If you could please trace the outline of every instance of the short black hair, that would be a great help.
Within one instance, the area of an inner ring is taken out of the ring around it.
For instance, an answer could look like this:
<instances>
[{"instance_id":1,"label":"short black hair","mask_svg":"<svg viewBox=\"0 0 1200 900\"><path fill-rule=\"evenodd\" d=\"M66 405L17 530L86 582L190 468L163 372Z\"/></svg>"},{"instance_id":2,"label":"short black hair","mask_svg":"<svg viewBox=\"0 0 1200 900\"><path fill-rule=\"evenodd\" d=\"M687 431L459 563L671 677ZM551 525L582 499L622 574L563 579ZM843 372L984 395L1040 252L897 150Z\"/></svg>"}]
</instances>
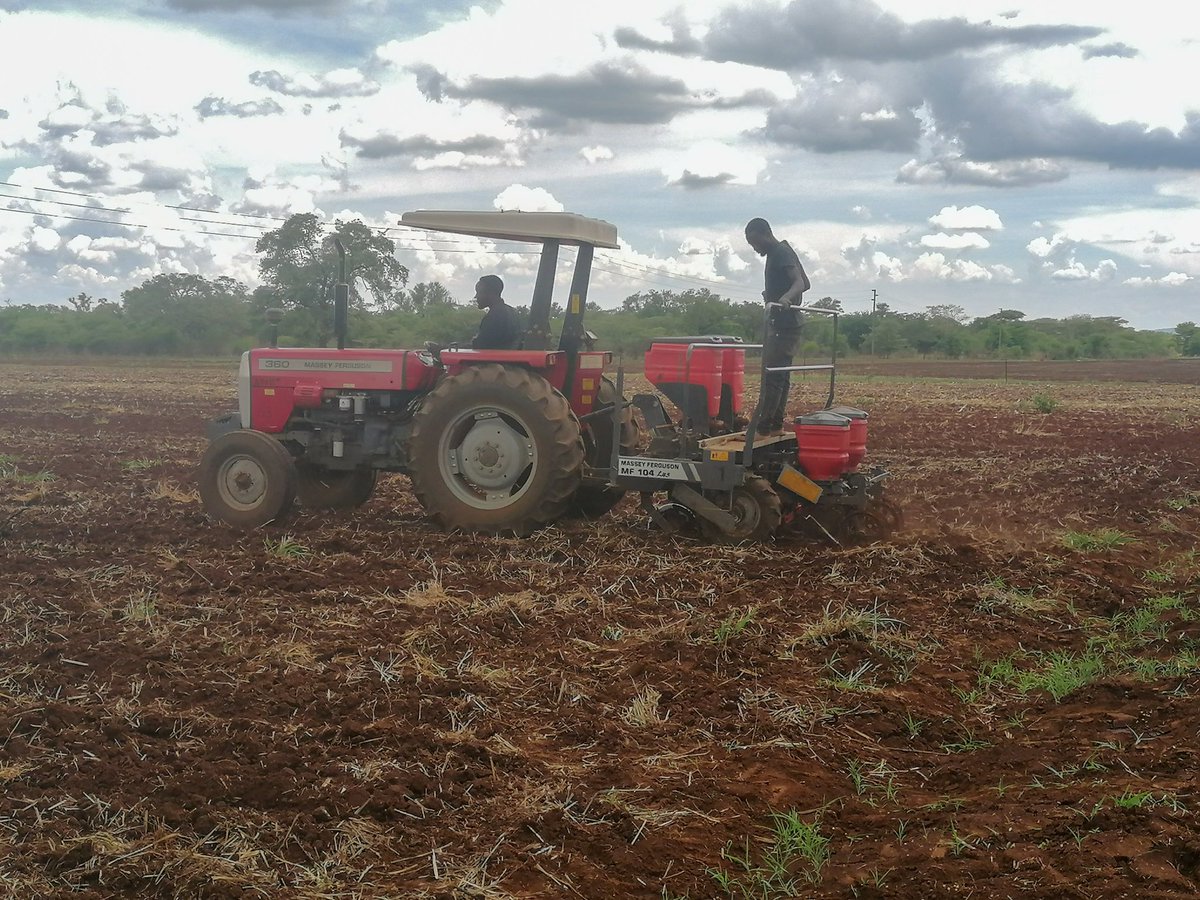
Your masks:
<instances>
[{"instance_id":1,"label":"short black hair","mask_svg":"<svg viewBox=\"0 0 1200 900\"><path fill-rule=\"evenodd\" d=\"M493 289L497 295L502 294L504 287L504 283L499 276L492 274L482 276L479 280L479 283Z\"/></svg>"},{"instance_id":2,"label":"short black hair","mask_svg":"<svg viewBox=\"0 0 1200 900\"><path fill-rule=\"evenodd\" d=\"M772 231L770 225L764 218L757 217L750 220L745 227L745 232L749 234L753 233L771 235Z\"/></svg>"}]
</instances>

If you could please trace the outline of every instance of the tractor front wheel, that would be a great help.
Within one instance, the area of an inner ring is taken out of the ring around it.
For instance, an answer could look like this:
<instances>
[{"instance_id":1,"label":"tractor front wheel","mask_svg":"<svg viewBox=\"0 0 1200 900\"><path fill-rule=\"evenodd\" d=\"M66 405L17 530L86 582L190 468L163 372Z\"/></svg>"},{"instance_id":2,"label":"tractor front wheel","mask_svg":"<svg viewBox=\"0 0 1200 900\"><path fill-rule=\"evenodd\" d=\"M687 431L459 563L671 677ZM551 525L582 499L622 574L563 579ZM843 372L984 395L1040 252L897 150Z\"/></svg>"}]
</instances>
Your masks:
<instances>
[{"instance_id":1,"label":"tractor front wheel","mask_svg":"<svg viewBox=\"0 0 1200 900\"><path fill-rule=\"evenodd\" d=\"M198 487L204 509L211 516L237 528L252 529L286 518L295 500L297 476L294 463L289 453L277 440L261 432L250 430L235 430L222 435L210 443L201 459L198 474Z\"/></svg>"},{"instance_id":2,"label":"tractor front wheel","mask_svg":"<svg viewBox=\"0 0 1200 900\"><path fill-rule=\"evenodd\" d=\"M731 494L730 512L737 523L731 531L726 531L708 520L700 518L702 534L709 540L715 543L730 544L767 541L772 537L782 521L782 505L779 497L768 480L760 476L749 476L743 485L734 488Z\"/></svg>"},{"instance_id":3,"label":"tractor front wheel","mask_svg":"<svg viewBox=\"0 0 1200 900\"><path fill-rule=\"evenodd\" d=\"M414 418L409 444L409 474L419 502L444 528L525 535L562 517L580 484L584 451L579 426L566 399L543 378L526 369L484 363L443 380L426 398Z\"/></svg>"},{"instance_id":4,"label":"tractor front wheel","mask_svg":"<svg viewBox=\"0 0 1200 900\"><path fill-rule=\"evenodd\" d=\"M350 470L329 470L301 463L297 467L297 497L302 505L311 509L336 510L352 509L362 505L371 497L377 481L376 469L362 468Z\"/></svg>"}]
</instances>

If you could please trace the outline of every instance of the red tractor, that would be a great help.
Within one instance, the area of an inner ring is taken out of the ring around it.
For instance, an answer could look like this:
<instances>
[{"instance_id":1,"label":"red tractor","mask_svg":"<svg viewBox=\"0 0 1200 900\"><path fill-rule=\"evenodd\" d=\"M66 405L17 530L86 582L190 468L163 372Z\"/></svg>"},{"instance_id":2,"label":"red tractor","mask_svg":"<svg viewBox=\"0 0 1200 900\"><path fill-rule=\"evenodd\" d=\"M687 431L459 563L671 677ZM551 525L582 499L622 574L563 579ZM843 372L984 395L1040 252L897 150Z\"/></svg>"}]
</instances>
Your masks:
<instances>
[{"instance_id":1,"label":"red tractor","mask_svg":"<svg viewBox=\"0 0 1200 900\"><path fill-rule=\"evenodd\" d=\"M828 533L892 523L879 513L884 473L859 474L857 468L865 449L866 417L858 411L802 422L794 433L750 441L756 417L741 419L742 381L746 346L733 338L667 338L656 341L647 357L647 375L680 408L680 419L672 420L656 394L637 395L631 404L604 374L612 358L583 326L594 249L618 247L616 229L609 223L568 213L418 211L404 214L401 224L429 230L542 244L523 349L503 351L429 347L424 350L345 349L348 293L344 272L335 297L336 349L262 347L243 353L239 375L239 411L213 421L199 472L200 494L208 514L237 527L252 528L285 518L295 499L312 508L346 509L367 501L381 470L406 473L423 508L446 529L524 534L573 514L595 517L608 512L630 489L639 492L652 521L671 530L691 521L712 539L765 539L792 518L814 519ZM564 244L579 248L560 336L551 348L550 315L559 248ZM641 456L637 408L652 438ZM830 386L827 408L833 404L833 364L829 366Z\"/></svg>"}]
</instances>

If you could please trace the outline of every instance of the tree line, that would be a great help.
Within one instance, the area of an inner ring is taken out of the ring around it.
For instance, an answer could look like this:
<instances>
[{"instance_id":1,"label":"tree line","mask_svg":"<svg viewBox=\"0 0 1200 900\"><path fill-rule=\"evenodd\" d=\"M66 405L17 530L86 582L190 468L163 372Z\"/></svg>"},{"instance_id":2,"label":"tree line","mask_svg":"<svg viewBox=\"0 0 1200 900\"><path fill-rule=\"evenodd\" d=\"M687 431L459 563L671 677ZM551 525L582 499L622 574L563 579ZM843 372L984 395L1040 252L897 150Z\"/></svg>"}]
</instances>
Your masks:
<instances>
[{"instance_id":1,"label":"tree line","mask_svg":"<svg viewBox=\"0 0 1200 900\"><path fill-rule=\"evenodd\" d=\"M336 245L314 214L297 214L257 241L261 286L251 290L235 279L182 273L158 274L112 300L78 293L61 305L0 305L0 354L228 356L267 340L266 309L283 309L280 344L325 346L331 343L334 287L340 275ZM958 305L932 305L917 313L901 313L880 302L874 312L842 312L840 301L826 296L809 305L839 312L838 319L814 313L807 317L800 353L815 357L837 348L839 354L967 358L1058 359L1200 356L1200 328L1193 322L1180 323L1173 333L1136 330L1120 317L1077 315L1062 319L1028 318L1018 309L972 318ZM333 232L347 250L347 280L351 287L350 338L353 345L380 347L420 347L426 340L446 344L469 341L482 314L470 303L458 303L445 286L435 281L408 285L409 271L396 259L394 242L356 220L334 222ZM588 328L600 336L600 346L628 355L641 355L655 336L731 334L752 342L762 337L763 308L760 303L730 301L706 289L641 291L628 296L617 310L589 305ZM561 307L554 307L554 319L561 319Z\"/></svg>"}]
</instances>

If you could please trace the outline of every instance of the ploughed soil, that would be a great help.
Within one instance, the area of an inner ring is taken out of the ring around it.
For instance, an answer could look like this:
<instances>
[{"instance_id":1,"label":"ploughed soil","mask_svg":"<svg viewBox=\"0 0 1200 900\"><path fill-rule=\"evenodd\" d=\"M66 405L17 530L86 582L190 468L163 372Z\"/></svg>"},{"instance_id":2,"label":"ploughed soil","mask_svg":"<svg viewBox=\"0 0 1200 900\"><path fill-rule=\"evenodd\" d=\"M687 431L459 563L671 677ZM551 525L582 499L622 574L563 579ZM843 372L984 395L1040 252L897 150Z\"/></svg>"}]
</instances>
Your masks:
<instances>
[{"instance_id":1,"label":"ploughed soil","mask_svg":"<svg viewBox=\"0 0 1200 900\"><path fill-rule=\"evenodd\" d=\"M0 364L0 895L18 897L1192 897L1200 893L1200 558L1200 393L1186 385L843 379L840 398L872 413L868 462L891 470L890 494L907 509L907 527L881 542L851 547L786 537L768 546L716 547L651 531L632 500L600 522L571 521L523 540L441 534L422 515L401 475L382 479L375 496L353 515L298 511L286 525L244 535L205 519L192 484L206 419L232 407L234 367L158 363L120 368Z\"/></svg>"}]
</instances>

